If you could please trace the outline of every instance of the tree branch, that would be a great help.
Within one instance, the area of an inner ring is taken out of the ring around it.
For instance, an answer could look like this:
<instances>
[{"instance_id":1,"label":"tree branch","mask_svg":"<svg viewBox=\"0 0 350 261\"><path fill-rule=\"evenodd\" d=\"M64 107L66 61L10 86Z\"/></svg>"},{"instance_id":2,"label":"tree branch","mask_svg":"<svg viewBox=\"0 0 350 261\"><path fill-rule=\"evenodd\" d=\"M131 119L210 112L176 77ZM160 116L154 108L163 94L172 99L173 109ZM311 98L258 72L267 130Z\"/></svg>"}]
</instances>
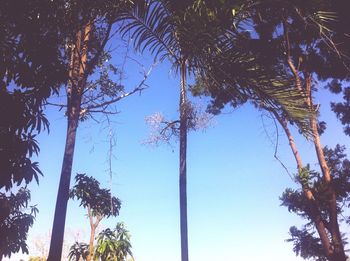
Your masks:
<instances>
[{"instance_id":1,"label":"tree branch","mask_svg":"<svg viewBox=\"0 0 350 261\"><path fill-rule=\"evenodd\" d=\"M122 95L113 99L106 101L102 103L88 106L86 108L87 111L91 111L93 109L104 108L104 109L108 106L121 100L122 99L127 97L137 92L140 92L146 88L147 87L142 87L144 86L147 79L155 65L155 62L150 68L144 75L144 77L137 87L135 87L132 91L125 93Z\"/></svg>"}]
</instances>

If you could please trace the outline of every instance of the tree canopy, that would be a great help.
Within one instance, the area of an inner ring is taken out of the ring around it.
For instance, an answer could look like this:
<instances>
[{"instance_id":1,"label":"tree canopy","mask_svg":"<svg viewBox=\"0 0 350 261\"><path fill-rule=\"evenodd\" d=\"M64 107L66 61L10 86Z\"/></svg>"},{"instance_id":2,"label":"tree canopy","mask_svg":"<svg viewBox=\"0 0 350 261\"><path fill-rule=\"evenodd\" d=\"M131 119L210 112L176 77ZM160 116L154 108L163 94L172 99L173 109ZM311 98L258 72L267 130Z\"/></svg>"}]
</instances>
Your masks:
<instances>
[{"instance_id":1,"label":"tree canopy","mask_svg":"<svg viewBox=\"0 0 350 261\"><path fill-rule=\"evenodd\" d=\"M66 63L61 51L64 38L60 17L60 13L63 11L57 1L27 1L23 3L19 1L3 1L0 13L0 32L2 36L0 42L0 137L1 142L0 157L0 188L5 187L7 191L14 185L28 184L33 178L38 182L41 173L37 162L31 162L31 156L39 153L39 147L36 141L36 135L50 126L43 111L43 104L51 94L57 92L62 83L66 81Z\"/></svg>"},{"instance_id":2,"label":"tree canopy","mask_svg":"<svg viewBox=\"0 0 350 261\"><path fill-rule=\"evenodd\" d=\"M57 199L49 260L54 261L61 256L68 198L77 199L88 212L91 230L89 246L78 242L72 246L69 258L91 260L93 256L102 260L124 260L131 252L130 235L123 224L119 222L114 230L106 229L98 235L95 248L95 230L102 219L119 215L121 201L107 189L103 189L95 178L82 174L76 176L76 184L70 190L70 183L78 125L96 113L117 114L108 110L111 105L132 94L141 91L147 76L132 91L126 92L122 84L112 78L123 70L105 61L112 59L111 51L106 47L116 33L132 40L135 50L142 53L149 51L153 58L162 62L167 58L180 76L179 101L179 119L169 125L179 133L179 174L180 220L182 260L188 261L187 216L187 137L195 110L187 96L188 89L194 96L205 95L209 97L208 113L217 114L228 104L235 108L249 101L257 108L265 110L275 118L285 132L297 163L298 172L294 177L300 188L286 190L281 197L282 204L308 222L301 228L291 227L288 241L293 243L295 253L306 259L341 261L346 259L345 240L340 231L341 216L349 200L350 164L346 157L344 147L337 145L334 149L322 148L320 137L327 124L319 120L319 106L314 99L315 92L324 84L331 92L343 95L343 100L331 103L331 107L344 126L344 132L350 136L350 89L348 85L350 72L350 32L347 0L310 0L298 1L276 0L261 1L241 0L236 1L226 0L215 1L193 0L174 1L166 0L122 0L118 1L70 0L32 0L28 1L4 0L0 12L0 188L6 191L0 193L0 233L5 239L0 245L0 258L19 251L28 252L26 242L28 229L33 225L37 211L36 207L28 207L30 195L26 185L43 175L38 163L32 159L41 151L36 137L43 131L49 131L49 121L44 113L49 98L62 92L60 88L66 86L67 103L63 104L52 104L66 109L67 125L66 144ZM299 131L314 143L320 171L303 164L289 125L297 125ZM187 85L187 76L194 76L196 80L192 87ZM347 216L345 222L350 223Z\"/></svg>"}]
</instances>

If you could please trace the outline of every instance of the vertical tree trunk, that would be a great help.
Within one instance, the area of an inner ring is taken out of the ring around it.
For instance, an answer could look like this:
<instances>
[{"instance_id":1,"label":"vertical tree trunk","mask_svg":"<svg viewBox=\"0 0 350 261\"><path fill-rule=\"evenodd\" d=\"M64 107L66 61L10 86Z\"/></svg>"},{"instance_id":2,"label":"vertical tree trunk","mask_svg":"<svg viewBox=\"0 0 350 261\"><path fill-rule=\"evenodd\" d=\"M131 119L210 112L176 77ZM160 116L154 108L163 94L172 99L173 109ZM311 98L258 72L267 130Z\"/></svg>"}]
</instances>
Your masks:
<instances>
[{"instance_id":1,"label":"vertical tree trunk","mask_svg":"<svg viewBox=\"0 0 350 261\"><path fill-rule=\"evenodd\" d=\"M86 261L91 261L93 255L94 247L94 243L95 233L96 227L93 221L93 217L90 205L88 205L88 215L90 223L90 234L89 247L89 251L88 255L86 259Z\"/></svg>"},{"instance_id":2,"label":"vertical tree trunk","mask_svg":"<svg viewBox=\"0 0 350 261\"><path fill-rule=\"evenodd\" d=\"M89 253L86 259L86 261L91 261L93 256L94 248L94 241L96 228L95 226L91 226L90 236L89 245Z\"/></svg>"},{"instance_id":3,"label":"vertical tree trunk","mask_svg":"<svg viewBox=\"0 0 350 261\"><path fill-rule=\"evenodd\" d=\"M66 143L60 181L56 204L52 234L50 247L48 259L50 261L59 261L61 260L63 241L64 235L65 219L67 208L67 204L69 196L69 189L71 174L74 151L76 137L76 133L78 124L78 120L74 119L70 119L68 123Z\"/></svg>"},{"instance_id":4,"label":"vertical tree trunk","mask_svg":"<svg viewBox=\"0 0 350 261\"><path fill-rule=\"evenodd\" d=\"M71 175L77 130L79 121L80 109L82 93L86 83L86 77L85 73L87 61L87 44L90 38L91 29L91 25L89 22L84 28L84 30L77 32L75 46L72 52L71 61L71 67L69 71L70 81L67 96L67 108L68 120L66 140L60 180L55 210L53 226L48 261L61 261L66 216L69 193Z\"/></svg>"},{"instance_id":5,"label":"vertical tree trunk","mask_svg":"<svg viewBox=\"0 0 350 261\"><path fill-rule=\"evenodd\" d=\"M90 205L88 205L88 215L90 223L90 232L89 249L89 253L86 259L86 261L90 261L93 259L94 249L94 242L96 230L99 224L102 219L102 216L98 215L96 217L96 222L94 222L93 217L92 211Z\"/></svg>"},{"instance_id":6,"label":"vertical tree trunk","mask_svg":"<svg viewBox=\"0 0 350 261\"><path fill-rule=\"evenodd\" d=\"M182 59L180 67L180 76L181 78L180 87L180 140L179 163L180 161L179 170L179 186L180 208L180 224L181 246L181 261L188 261L188 237L187 214L187 183L186 179L187 171L186 163L187 151L187 122L188 118L187 111L188 113L188 108L186 93L186 60Z\"/></svg>"}]
</instances>

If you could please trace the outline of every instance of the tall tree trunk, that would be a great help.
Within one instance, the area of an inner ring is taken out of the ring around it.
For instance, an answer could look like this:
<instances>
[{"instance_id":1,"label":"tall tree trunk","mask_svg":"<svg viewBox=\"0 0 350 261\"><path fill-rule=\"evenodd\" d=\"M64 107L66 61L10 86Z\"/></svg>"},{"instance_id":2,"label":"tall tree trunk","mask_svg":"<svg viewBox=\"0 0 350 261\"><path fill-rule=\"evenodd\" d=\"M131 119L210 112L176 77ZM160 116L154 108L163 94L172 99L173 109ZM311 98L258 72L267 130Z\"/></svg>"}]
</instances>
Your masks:
<instances>
[{"instance_id":1,"label":"tall tree trunk","mask_svg":"<svg viewBox=\"0 0 350 261\"><path fill-rule=\"evenodd\" d=\"M188 237L187 214L187 182L186 178L187 172L186 162L187 152L187 135L188 107L186 93L186 60L182 59L180 67L180 76L181 78L180 87L180 140L179 163L180 161L179 170L179 186L180 208L180 224L181 246L181 261L188 261Z\"/></svg>"},{"instance_id":2,"label":"tall tree trunk","mask_svg":"<svg viewBox=\"0 0 350 261\"><path fill-rule=\"evenodd\" d=\"M324 156L323 149L320 140L320 136L318 132L317 119L312 115L310 118L310 124L312 131L314 144L317 156L321 169L324 181L327 187L329 195L328 209L329 215L329 232L331 236L330 254L329 259L333 261L346 261L346 258L339 228L336 197L329 168ZM306 94L306 103L310 109L314 109L312 98L312 75L306 71L302 71L304 78L304 87L300 76L299 65L296 68L291 55L291 50L289 38L289 30L287 21L283 21L284 38L286 45L286 53L287 63L296 81L296 88ZM323 240L321 239L324 247L325 247Z\"/></svg>"},{"instance_id":3,"label":"tall tree trunk","mask_svg":"<svg viewBox=\"0 0 350 261\"><path fill-rule=\"evenodd\" d=\"M87 61L87 44L90 38L91 29L91 25L89 22L84 28L84 30L77 31L75 46L72 52L71 61L71 67L69 71L70 81L67 94L67 109L68 119L66 141L63 160L60 180L55 210L53 226L48 261L61 261L67 207L69 196L69 192L71 175L77 130L79 121L80 110L82 94L86 83L86 75L85 73Z\"/></svg>"},{"instance_id":4,"label":"tall tree trunk","mask_svg":"<svg viewBox=\"0 0 350 261\"><path fill-rule=\"evenodd\" d=\"M333 253L330 241L327 234L326 226L324 220L323 220L316 201L312 192L309 188L303 186L304 195L310 204L312 211L312 220L314 223L317 231L321 240L324 251L327 258L331 260ZM293 137L289 129L287 120L282 118L277 112L273 111L272 112L284 130L289 142L290 147L296 160L298 171L302 171L303 167L302 159L301 158Z\"/></svg>"},{"instance_id":5,"label":"tall tree trunk","mask_svg":"<svg viewBox=\"0 0 350 261\"><path fill-rule=\"evenodd\" d=\"M331 235L334 251L332 260L337 261L346 261L346 257L339 227L338 218L337 204L336 199L336 193L333 186L332 178L328 164L325 158L318 130L317 119L311 116L310 121L315 149L320 167L323 175L323 179L325 183L329 196L328 200L330 233ZM305 87L307 95L307 102L310 108L313 108L312 93L312 78L311 74L304 73L305 79Z\"/></svg>"},{"instance_id":6,"label":"tall tree trunk","mask_svg":"<svg viewBox=\"0 0 350 261\"><path fill-rule=\"evenodd\" d=\"M61 260L63 241L64 236L65 220L67 208L67 204L69 196L69 190L71 174L72 166L75 145L77 126L78 128L78 120L75 116L73 119L68 120L68 125L67 132L65 149L62 167L58 193L57 198L54 218L51 241L49 254L48 259L50 261L57 261Z\"/></svg>"}]
</instances>

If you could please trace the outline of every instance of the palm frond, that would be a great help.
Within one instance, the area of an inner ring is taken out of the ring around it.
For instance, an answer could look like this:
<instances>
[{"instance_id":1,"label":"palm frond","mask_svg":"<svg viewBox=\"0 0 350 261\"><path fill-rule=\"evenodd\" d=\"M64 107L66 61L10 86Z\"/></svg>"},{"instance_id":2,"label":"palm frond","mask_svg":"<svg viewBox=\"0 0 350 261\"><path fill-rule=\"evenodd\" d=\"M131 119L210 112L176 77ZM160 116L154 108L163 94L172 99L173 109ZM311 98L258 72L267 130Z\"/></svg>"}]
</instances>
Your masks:
<instances>
[{"instance_id":1,"label":"palm frond","mask_svg":"<svg viewBox=\"0 0 350 261\"><path fill-rule=\"evenodd\" d=\"M178 55L177 53L178 47L177 42L174 36L174 26L165 4L160 1L150 0L138 1L131 10L124 12L118 19L125 21L121 28L122 35L125 36L130 33L132 39L134 43L135 48L141 52L143 52L147 49L157 58L161 60L167 57L177 59Z\"/></svg>"},{"instance_id":2,"label":"palm frond","mask_svg":"<svg viewBox=\"0 0 350 261\"><path fill-rule=\"evenodd\" d=\"M247 101L251 101L260 108L282 112L287 115L289 119L298 125L299 128L308 138L311 134L308 118L312 117L313 112L305 105L305 96L303 92L296 89L294 81L281 70L275 68L271 71L263 66L259 58L252 55L247 45L246 39L240 38L236 35L231 36L228 34L221 40L217 49L221 52L216 52L208 53L206 58L202 62L202 69L199 76L204 84L213 98L211 107L212 111L217 112L228 103L237 106Z\"/></svg>"}]
</instances>

